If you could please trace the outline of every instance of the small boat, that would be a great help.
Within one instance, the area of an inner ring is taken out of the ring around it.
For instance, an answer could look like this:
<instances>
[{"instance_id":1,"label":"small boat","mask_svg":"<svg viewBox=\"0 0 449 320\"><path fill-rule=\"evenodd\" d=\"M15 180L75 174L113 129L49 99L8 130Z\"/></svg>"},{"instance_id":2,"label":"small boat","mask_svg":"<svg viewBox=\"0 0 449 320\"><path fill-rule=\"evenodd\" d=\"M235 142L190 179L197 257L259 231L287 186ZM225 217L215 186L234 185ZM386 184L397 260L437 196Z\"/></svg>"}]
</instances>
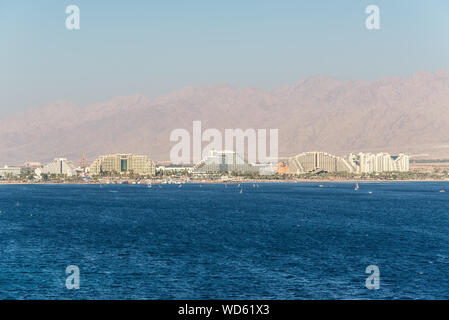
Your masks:
<instances>
[{"instance_id":1,"label":"small boat","mask_svg":"<svg viewBox=\"0 0 449 320\"><path fill-rule=\"evenodd\" d=\"M323 188L324 186L325 185L320 185L322 184L318 185L318 187Z\"/></svg>"},{"instance_id":2,"label":"small boat","mask_svg":"<svg viewBox=\"0 0 449 320\"><path fill-rule=\"evenodd\" d=\"M355 190L359 190L359 186L357 182L354 189Z\"/></svg>"},{"instance_id":3,"label":"small boat","mask_svg":"<svg viewBox=\"0 0 449 320\"><path fill-rule=\"evenodd\" d=\"M441 190L438 192L443 193L445 192L445 190Z\"/></svg>"},{"instance_id":4,"label":"small boat","mask_svg":"<svg viewBox=\"0 0 449 320\"><path fill-rule=\"evenodd\" d=\"M243 193L243 189L241 189L240 192L241 195Z\"/></svg>"},{"instance_id":5,"label":"small boat","mask_svg":"<svg viewBox=\"0 0 449 320\"><path fill-rule=\"evenodd\" d=\"M372 191L369 191L368 194L372 194Z\"/></svg>"}]
</instances>

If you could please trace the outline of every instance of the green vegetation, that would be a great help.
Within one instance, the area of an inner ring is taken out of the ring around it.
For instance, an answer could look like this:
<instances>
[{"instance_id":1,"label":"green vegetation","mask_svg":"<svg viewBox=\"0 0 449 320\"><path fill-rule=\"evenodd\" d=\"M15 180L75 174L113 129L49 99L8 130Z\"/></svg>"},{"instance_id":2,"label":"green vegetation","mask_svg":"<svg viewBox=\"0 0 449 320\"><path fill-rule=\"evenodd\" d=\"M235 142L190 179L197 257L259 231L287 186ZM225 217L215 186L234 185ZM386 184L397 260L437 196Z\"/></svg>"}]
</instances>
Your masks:
<instances>
[{"instance_id":1,"label":"green vegetation","mask_svg":"<svg viewBox=\"0 0 449 320\"><path fill-rule=\"evenodd\" d=\"M48 174L42 173L40 180L33 174L29 172L24 172L17 176L13 176L9 174L0 178L0 182L7 183L32 183L36 182L47 183L84 183L88 182L99 183L107 181L137 181L145 181L148 179L159 181L194 181L205 180L218 181L239 180L293 181L303 180L318 181L324 180L335 181L392 181L415 180L449 180L449 175L447 170L437 170L433 173L417 172L396 172L374 173L321 172L315 173L307 173L298 175L290 174L261 175L257 172L231 172L227 173L219 172L211 172L199 174L189 172L188 170L179 171L175 170L156 171L156 176L143 175L139 175L132 172L125 173L102 173L85 178L81 176L73 176L69 177L65 175Z\"/></svg>"}]
</instances>

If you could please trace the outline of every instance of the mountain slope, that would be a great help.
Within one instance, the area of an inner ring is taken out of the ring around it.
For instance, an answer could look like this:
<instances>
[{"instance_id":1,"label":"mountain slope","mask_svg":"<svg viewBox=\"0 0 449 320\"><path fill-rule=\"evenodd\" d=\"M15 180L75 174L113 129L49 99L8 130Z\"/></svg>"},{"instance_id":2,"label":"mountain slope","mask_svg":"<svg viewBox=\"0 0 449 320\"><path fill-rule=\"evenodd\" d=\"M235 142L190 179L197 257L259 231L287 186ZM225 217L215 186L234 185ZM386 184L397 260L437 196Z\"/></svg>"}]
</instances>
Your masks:
<instances>
[{"instance_id":1,"label":"mountain slope","mask_svg":"<svg viewBox=\"0 0 449 320\"><path fill-rule=\"evenodd\" d=\"M0 163L20 164L27 160L46 161L58 156L64 156L77 161L85 151L89 160L103 153L128 152L147 154L155 160L169 159L169 150L173 145L169 140L170 132L177 128L184 128L191 132L193 120L201 120L203 129L214 128L222 130L226 128L279 128L279 156L287 156L310 150L322 150L341 154L351 151L369 151L408 152L414 154L427 154L427 158L449 157L449 71L418 73L408 78L393 77L372 82L358 81L342 81L326 76L313 77L270 91L249 88L241 89L223 85L217 86L188 87L154 99L149 99L141 95L115 98L109 101L88 106L81 106L68 102L61 101L19 114L0 118Z\"/></svg>"}]
</instances>

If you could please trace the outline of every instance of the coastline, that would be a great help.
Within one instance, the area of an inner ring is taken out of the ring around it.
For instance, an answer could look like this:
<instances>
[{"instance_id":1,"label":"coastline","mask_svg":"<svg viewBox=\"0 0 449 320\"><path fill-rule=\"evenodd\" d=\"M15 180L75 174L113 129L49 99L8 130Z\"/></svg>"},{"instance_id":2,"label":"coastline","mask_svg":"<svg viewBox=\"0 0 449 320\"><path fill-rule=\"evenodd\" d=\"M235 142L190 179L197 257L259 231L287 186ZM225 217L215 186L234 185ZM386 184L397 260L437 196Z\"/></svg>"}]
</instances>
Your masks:
<instances>
[{"instance_id":1,"label":"coastline","mask_svg":"<svg viewBox=\"0 0 449 320\"><path fill-rule=\"evenodd\" d=\"M262 179L247 179L249 180L225 181L206 180L196 181L178 182L166 183L159 181L152 181L151 183L156 185L163 184L171 184L175 185L182 184L240 184L251 183L264 184L287 183L293 184L296 183L307 183L311 184L322 183L397 183L404 182L402 183L417 182L449 182L449 179L406 179L402 180L396 179L397 180L357 179L340 180L326 179L310 179L280 180L272 179L274 180ZM47 182L26 182L10 181L12 182L2 181L0 185L74 185L146 185L146 183L112 182L101 182L97 181L91 182L80 181L60 182L51 181Z\"/></svg>"}]
</instances>

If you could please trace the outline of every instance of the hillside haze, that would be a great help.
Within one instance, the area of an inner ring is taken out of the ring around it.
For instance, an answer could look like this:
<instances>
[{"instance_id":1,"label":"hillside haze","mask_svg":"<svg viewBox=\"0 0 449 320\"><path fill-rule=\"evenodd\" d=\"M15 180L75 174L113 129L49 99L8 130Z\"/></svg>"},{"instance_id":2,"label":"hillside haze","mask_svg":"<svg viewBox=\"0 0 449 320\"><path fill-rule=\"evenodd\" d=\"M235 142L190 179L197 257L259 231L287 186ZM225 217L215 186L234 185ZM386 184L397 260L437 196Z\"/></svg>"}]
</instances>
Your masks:
<instances>
[{"instance_id":1,"label":"hillside haze","mask_svg":"<svg viewBox=\"0 0 449 320\"><path fill-rule=\"evenodd\" d=\"M267 91L251 88L236 88L225 85L188 87L154 99L149 99L142 95L117 97L105 102L84 106L65 101L60 101L25 112L0 118L0 164L21 164L25 161L48 161L56 157L65 157L78 162L84 151L91 162L98 155L110 153L133 153L149 155L153 160L168 160L170 149L175 143L169 141L171 131L178 128L184 128L191 132L193 120L201 120L203 130L210 128L224 129L229 128L279 129L279 155L283 157L313 150L327 151L341 155L353 151L379 152L386 151L391 153L406 152L421 158L449 158L449 70L434 72L421 72L407 78L393 77L371 82L359 81L344 81L325 76L311 77L290 85Z\"/></svg>"}]
</instances>

